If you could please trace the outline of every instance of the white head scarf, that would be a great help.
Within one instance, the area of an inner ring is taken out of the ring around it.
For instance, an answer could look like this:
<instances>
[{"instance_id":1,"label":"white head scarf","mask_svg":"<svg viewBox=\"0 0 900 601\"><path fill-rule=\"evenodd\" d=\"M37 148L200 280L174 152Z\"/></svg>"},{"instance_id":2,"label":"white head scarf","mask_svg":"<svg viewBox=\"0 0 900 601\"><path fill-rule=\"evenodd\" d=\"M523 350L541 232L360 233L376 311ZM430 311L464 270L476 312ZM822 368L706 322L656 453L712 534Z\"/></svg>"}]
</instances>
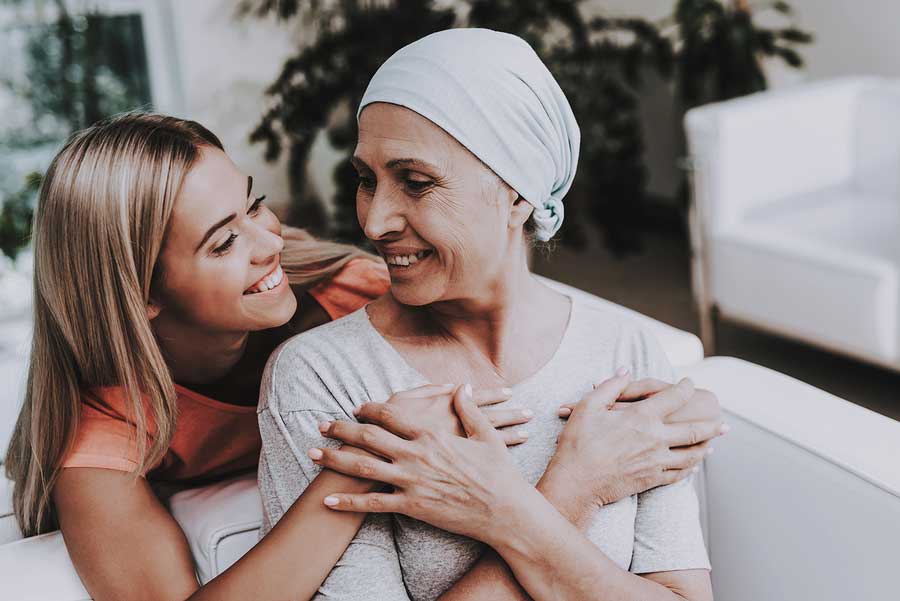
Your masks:
<instances>
[{"instance_id":1,"label":"white head scarf","mask_svg":"<svg viewBox=\"0 0 900 601\"><path fill-rule=\"evenodd\" d=\"M564 213L562 200L574 179L579 154L580 130L566 97L551 74L531 47L518 36L485 29L463 28L434 33L402 48L381 65L369 84L358 109L357 118L369 103L386 102L409 108L442 128L476 156L535 208L533 215L537 227L536 236L543 241L549 240L562 224Z\"/></svg>"}]
</instances>

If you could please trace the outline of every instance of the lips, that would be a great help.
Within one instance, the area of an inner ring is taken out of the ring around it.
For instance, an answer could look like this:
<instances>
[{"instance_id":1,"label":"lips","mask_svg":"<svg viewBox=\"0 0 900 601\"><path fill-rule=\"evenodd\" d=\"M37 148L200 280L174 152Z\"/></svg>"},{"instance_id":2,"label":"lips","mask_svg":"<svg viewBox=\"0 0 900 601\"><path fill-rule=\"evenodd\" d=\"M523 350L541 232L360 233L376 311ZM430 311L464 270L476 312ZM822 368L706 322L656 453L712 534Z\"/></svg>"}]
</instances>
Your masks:
<instances>
[{"instance_id":1,"label":"lips","mask_svg":"<svg viewBox=\"0 0 900 601\"><path fill-rule=\"evenodd\" d=\"M276 264L275 268L270 272L264 276L253 285L243 292L244 295L258 294L266 292L279 286L284 278L284 273L280 265L281 264Z\"/></svg>"}]
</instances>

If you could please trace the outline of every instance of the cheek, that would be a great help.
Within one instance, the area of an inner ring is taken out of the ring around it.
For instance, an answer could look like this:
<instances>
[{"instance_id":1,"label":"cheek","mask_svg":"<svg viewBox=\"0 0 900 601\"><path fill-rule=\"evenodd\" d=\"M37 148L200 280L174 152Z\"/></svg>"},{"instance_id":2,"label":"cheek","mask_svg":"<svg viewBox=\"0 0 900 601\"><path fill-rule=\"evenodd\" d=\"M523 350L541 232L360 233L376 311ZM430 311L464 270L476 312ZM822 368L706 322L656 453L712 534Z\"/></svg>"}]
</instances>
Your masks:
<instances>
[{"instance_id":1,"label":"cheek","mask_svg":"<svg viewBox=\"0 0 900 601\"><path fill-rule=\"evenodd\" d=\"M184 265L166 281L170 301L181 308L182 312L198 322L218 321L233 311L233 307L240 302L243 291L246 262L229 256L217 258L202 259L188 266Z\"/></svg>"}]
</instances>

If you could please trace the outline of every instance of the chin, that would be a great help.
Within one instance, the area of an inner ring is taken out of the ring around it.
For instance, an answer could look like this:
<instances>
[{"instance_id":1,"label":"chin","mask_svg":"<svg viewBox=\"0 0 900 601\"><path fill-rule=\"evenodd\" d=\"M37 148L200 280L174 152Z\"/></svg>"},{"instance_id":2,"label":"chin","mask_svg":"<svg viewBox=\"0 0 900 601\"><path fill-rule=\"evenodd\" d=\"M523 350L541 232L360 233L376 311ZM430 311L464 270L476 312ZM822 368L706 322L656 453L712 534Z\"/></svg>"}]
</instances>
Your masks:
<instances>
[{"instance_id":1,"label":"chin","mask_svg":"<svg viewBox=\"0 0 900 601\"><path fill-rule=\"evenodd\" d=\"M441 294L432 290L428 287L416 282L408 282L410 283L392 284L391 289L391 294L396 301L401 304L411 306L424 306L441 300Z\"/></svg>"},{"instance_id":2,"label":"chin","mask_svg":"<svg viewBox=\"0 0 900 601\"><path fill-rule=\"evenodd\" d=\"M263 313L256 313L254 321L254 326L251 330L261 330L275 328L282 326L288 322L295 315L297 308L297 301L293 294L287 294L283 302L278 303L277 305L269 308Z\"/></svg>"}]
</instances>

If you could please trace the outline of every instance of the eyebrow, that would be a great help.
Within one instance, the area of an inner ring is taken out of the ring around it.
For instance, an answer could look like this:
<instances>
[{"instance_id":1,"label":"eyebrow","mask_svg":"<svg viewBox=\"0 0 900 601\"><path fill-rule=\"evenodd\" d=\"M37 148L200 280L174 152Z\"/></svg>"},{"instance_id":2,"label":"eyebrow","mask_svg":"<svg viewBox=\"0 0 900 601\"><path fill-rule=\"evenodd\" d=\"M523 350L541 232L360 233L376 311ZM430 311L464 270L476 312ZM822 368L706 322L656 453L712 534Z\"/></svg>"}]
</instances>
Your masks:
<instances>
[{"instance_id":1,"label":"eyebrow","mask_svg":"<svg viewBox=\"0 0 900 601\"><path fill-rule=\"evenodd\" d=\"M200 250L200 249L216 231L231 221L236 217L236 213L232 213L214 224L209 228L197 246L195 252ZM252 176L248 176L247 181L247 191L246 196L249 197L252 190L253 179Z\"/></svg>"},{"instance_id":2,"label":"eyebrow","mask_svg":"<svg viewBox=\"0 0 900 601\"><path fill-rule=\"evenodd\" d=\"M410 158L399 158L388 161L384 166L388 169L394 169L398 167L406 167L423 168L427 170L438 171L437 167L432 164L420 159ZM352 164L358 168L365 168L363 169L371 170L363 160L354 155L350 159Z\"/></svg>"}]
</instances>

